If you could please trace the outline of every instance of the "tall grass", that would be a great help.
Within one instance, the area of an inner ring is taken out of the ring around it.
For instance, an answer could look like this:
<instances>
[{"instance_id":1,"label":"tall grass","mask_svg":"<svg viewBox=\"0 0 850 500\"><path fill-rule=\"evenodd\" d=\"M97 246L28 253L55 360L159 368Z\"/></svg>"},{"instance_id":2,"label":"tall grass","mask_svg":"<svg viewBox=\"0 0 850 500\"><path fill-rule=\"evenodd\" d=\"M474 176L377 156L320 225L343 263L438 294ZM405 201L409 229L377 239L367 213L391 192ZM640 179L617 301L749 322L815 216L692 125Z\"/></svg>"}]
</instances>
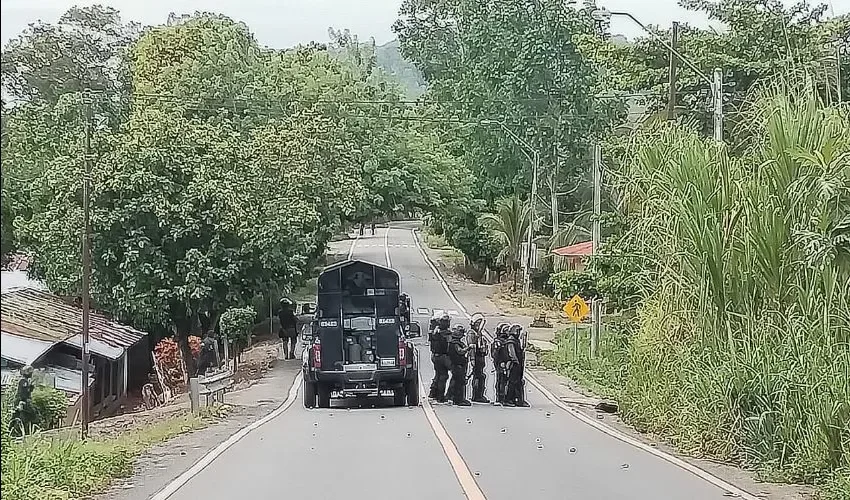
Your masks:
<instances>
[{"instance_id":1,"label":"tall grass","mask_svg":"<svg viewBox=\"0 0 850 500\"><path fill-rule=\"evenodd\" d=\"M645 299L630 344L628 376L620 398L625 417L646 430L669 435L681 447L692 453L736 460L771 477L796 482L816 482L829 475L850 469L850 119L837 109L824 106L809 86L777 87L765 92L753 106L746 131L750 138L746 152L732 157L725 148L681 128L665 127L642 135L632 146L631 159L616 176L617 187L633 226L625 241L634 251L650 257L659 265L659 273L641 284Z\"/></svg>"},{"instance_id":2,"label":"tall grass","mask_svg":"<svg viewBox=\"0 0 850 500\"><path fill-rule=\"evenodd\" d=\"M3 500L62 500L83 498L102 490L115 478L127 475L132 469L135 457L150 445L166 440L178 434L198 428L205 423L199 418L187 415L167 419L145 428L131 430L120 436L108 438L95 438L84 442L75 438L75 429L65 434L45 434L37 432L22 439L10 436L8 426L11 414L14 391L2 394L2 428L0 432L2 469L0 473Z\"/></svg>"}]
</instances>

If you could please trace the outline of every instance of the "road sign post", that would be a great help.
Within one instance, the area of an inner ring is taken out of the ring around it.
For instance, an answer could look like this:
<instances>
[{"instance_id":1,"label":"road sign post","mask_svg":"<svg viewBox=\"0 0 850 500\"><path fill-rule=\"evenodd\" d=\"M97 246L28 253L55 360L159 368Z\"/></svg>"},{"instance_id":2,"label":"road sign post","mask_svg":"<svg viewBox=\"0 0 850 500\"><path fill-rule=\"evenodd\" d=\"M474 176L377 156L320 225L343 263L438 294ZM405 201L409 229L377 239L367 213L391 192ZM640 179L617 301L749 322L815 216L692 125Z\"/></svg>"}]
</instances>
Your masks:
<instances>
[{"instance_id":1,"label":"road sign post","mask_svg":"<svg viewBox=\"0 0 850 500\"><path fill-rule=\"evenodd\" d=\"M585 300L578 295L575 295L563 305L562 311L574 324L574 351L577 356L579 348L578 335L578 323L582 321L589 313L589 308Z\"/></svg>"}]
</instances>

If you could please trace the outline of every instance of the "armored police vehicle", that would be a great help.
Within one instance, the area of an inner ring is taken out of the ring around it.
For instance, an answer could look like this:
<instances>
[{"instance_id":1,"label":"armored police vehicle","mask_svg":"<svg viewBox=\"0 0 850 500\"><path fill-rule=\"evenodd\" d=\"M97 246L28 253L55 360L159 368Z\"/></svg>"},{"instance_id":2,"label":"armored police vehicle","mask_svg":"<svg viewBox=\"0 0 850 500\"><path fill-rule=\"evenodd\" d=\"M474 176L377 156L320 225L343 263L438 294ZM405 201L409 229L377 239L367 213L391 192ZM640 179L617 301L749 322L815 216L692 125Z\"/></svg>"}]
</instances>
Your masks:
<instances>
[{"instance_id":1,"label":"armored police vehicle","mask_svg":"<svg viewBox=\"0 0 850 500\"><path fill-rule=\"evenodd\" d=\"M358 260L349 260L326 267L318 279L318 291L315 315L311 328L312 340L306 347L303 357L304 407L330 407L331 396L346 397L377 396L392 392L395 405L419 405L418 353L410 338L421 336L419 325L415 323L406 326L399 314L400 279L398 273L388 268Z\"/></svg>"}]
</instances>

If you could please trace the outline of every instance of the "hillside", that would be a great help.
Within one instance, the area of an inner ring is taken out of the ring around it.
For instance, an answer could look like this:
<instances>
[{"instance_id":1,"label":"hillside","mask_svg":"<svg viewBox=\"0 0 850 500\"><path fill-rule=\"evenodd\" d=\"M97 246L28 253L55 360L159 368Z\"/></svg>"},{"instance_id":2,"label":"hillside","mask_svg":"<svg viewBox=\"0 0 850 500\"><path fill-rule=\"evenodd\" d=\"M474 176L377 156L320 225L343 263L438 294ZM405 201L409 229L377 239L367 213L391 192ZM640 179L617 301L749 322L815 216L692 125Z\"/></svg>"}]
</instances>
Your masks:
<instances>
[{"instance_id":1,"label":"hillside","mask_svg":"<svg viewBox=\"0 0 850 500\"><path fill-rule=\"evenodd\" d=\"M413 64L403 59L400 53L398 40L393 40L383 45L376 47L376 52L377 64L382 70L396 78L409 98L414 99L420 96L424 91L426 87L426 83L422 74Z\"/></svg>"}]
</instances>

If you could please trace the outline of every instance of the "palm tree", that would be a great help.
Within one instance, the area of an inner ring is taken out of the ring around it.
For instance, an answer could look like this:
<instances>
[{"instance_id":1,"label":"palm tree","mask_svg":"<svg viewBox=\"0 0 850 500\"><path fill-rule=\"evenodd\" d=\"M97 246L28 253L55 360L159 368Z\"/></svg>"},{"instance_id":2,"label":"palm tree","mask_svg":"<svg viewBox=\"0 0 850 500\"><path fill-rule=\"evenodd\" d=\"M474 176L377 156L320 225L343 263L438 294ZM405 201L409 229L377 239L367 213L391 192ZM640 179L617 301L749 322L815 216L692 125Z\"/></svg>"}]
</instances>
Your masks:
<instances>
[{"instance_id":1,"label":"palm tree","mask_svg":"<svg viewBox=\"0 0 850 500\"><path fill-rule=\"evenodd\" d=\"M526 242L530 221L530 207L516 195L505 199L499 200L496 204L497 209L495 213L486 213L481 215L481 224L492 232L503 248L497 257L497 262L505 266L513 276L513 288L516 289L518 272L522 250L522 245Z\"/></svg>"}]
</instances>

